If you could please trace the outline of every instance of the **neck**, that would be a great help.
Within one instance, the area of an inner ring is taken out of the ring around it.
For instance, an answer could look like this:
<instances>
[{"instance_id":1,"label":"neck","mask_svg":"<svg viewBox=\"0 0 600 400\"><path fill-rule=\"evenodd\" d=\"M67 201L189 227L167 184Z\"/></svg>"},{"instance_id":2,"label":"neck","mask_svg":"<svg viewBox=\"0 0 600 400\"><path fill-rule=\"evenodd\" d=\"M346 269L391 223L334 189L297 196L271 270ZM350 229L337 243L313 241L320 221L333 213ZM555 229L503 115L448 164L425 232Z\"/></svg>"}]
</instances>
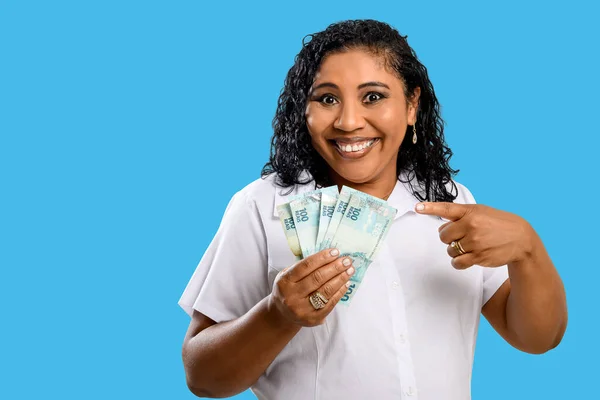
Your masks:
<instances>
[{"instance_id":1,"label":"neck","mask_svg":"<svg viewBox=\"0 0 600 400\"><path fill-rule=\"evenodd\" d=\"M398 179L397 174L383 174L373 179L363 182L352 182L340 176L333 171L331 171L331 180L337 185L340 192L343 185L347 186L360 191L381 199L387 200L393 191Z\"/></svg>"}]
</instances>

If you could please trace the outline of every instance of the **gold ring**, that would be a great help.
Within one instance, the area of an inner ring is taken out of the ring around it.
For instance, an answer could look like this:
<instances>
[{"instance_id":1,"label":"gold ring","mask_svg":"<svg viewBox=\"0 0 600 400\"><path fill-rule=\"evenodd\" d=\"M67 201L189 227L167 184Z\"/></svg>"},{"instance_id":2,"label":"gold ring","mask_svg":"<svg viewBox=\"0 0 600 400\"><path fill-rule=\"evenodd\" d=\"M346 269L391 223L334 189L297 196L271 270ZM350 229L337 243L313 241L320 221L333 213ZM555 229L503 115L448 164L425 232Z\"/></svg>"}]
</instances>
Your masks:
<instances>
[{"instance_id":1,"label":"gold ring","mask_svg":"<svg viewBox=\"0 0 600 400\"><path fill-rule=\"evenodd\" d=\"M325 305L328 301L320 292L316 291L309 296L309 300L311 304L315 310L318 310L325 307Z\"/></svg>"},{"instance_id":2,"label":"gold ring","mask_svg":"<svg viewBox=\"0 0 600 400\"><path fill-rule=\"evenodd\" d=\"M454 241L451 243L451 247L458 251L459 255L463 255L466 254L466 253L462 247L459 240L458 241Z\"/></svg>"}]
</instances>

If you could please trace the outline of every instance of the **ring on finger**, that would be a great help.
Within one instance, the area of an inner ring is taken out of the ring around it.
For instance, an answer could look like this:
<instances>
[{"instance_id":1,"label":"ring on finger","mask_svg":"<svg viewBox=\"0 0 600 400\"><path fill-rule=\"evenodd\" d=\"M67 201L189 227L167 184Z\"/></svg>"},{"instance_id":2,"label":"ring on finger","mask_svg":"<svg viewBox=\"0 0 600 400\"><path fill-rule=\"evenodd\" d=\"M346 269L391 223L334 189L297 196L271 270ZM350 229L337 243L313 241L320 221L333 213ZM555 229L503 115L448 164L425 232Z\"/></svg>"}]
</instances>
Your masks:
<instances>
[{"instance_id":1,"label":"ring on finger","mask_svg":"<svg viewBox=\"0 0 600 400\"><path fill-rule=\"evenodd\" d=\"M315 291L309 296L309 300L311 304L315 310L318 310L325 307L325 305L328 301L319 291Z\"/></svg>"},{"instance_id":2,"label":"ring on finger","mask_svg":"<svg viewBox=\"0 0 600 400\"><path fill-rule=\"evenodd\" d=\"M465 251L463 248L460 243L460 240L456 240L458 241L452 241L450 245L451 247L459 253L459 255L463 255L467 253Z\"/></svg>"}]
</instances>

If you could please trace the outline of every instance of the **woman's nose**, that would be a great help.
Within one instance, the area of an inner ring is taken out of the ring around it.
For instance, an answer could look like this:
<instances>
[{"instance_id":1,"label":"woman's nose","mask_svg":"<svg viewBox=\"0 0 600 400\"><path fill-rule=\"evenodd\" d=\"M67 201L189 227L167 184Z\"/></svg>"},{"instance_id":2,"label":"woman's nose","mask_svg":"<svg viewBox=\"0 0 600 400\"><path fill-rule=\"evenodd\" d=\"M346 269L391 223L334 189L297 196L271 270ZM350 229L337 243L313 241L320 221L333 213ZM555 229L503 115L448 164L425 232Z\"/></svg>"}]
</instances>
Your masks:
<instances>
[{"instance_id":1,"label":"woman's nose","mask_svg":"<svg viewBox=\"0 0 600 400\"><path fill-rule=\"evenodd\" d=\"M340 113L337 117L334 123L335 128L343 131L350 132L364 127L365 123L364 117L361 114L359 106L351 103L350 104L346 103L340 109Z\"/></svg>"}]
</instances>

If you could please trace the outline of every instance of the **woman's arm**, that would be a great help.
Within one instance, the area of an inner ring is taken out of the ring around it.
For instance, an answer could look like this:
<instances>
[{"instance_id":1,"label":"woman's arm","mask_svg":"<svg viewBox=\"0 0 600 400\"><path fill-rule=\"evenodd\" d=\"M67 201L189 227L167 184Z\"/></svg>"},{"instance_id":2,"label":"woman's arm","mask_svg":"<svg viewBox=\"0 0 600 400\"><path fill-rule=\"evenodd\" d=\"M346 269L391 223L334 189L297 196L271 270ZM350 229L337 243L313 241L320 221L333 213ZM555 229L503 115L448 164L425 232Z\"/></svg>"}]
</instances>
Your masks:
<instances>
[{"instance_id":1,"label":"woman's arm","mask_svg":"<svg viewBox=\"0 0 600 400\"><path fill-rule=\"evenodd\" d=\"M507 265L510 279L502 285L483 307L482 312L497 332L516 348L531 353L543 353L558 345L566 329L567 321L566 297L562 282L539 236L527 221L517 215L482 205L435 202L416 205L416 211L422 214L437 215L451 220L439 227L440 240L449 245L447 251L452 258L451 265L457 269L465 269L475 265L491 268Z\"/></svg>"},{"instance_id":2,"label":"woman's arm","mask_svg":"<svg viewBox=\"0 0 600 400\"><path fill-rule=\"evenodd\" d=\"M229 397L246 390L255 382L290 340L294 337L301 327L283 319L280 314L269 307L270 296L260 302L246 314L238 319L218 324L204 315L195 310L185 338L182 353L188 388L198 397Z\"/></svg>"},{"instance_id":3,"label":"woman's arm","mask_svg":"<svg viewBox=\"0 0 600 400\"><path fill-rule=\"evenodd\" d=\"M195 395L203 397L227 397L242 392L255 383L275 358L303 326L309 327L321 324L346 292L350 277L354 271L350 257L339 257L339 250L327 249L303 259L280 273L274 281L272 293L259 302L244 315L236 319L219 324L195 310L183 344L182 354L188 387ZM307 297L318 290L328 301L321 309L315 309Z\"/></svg>"},{"instance_id":4,"label":"woman's arm","mask_svg":"<svg viewBox=\"0 0 600 400\"><path fill-rule=\"evenodd\" d=\"M561 280L540 238L531 227L530 233L532 240L531 250L525 258L508 264L508 268L510 280L506 282L483 307L482 313L494 328L501 336L515 347L527 352L537 354L543 353L557 346L560 342L565 332L567 324L567 311L565 291Z\"/></svg>"}]
</instances>

